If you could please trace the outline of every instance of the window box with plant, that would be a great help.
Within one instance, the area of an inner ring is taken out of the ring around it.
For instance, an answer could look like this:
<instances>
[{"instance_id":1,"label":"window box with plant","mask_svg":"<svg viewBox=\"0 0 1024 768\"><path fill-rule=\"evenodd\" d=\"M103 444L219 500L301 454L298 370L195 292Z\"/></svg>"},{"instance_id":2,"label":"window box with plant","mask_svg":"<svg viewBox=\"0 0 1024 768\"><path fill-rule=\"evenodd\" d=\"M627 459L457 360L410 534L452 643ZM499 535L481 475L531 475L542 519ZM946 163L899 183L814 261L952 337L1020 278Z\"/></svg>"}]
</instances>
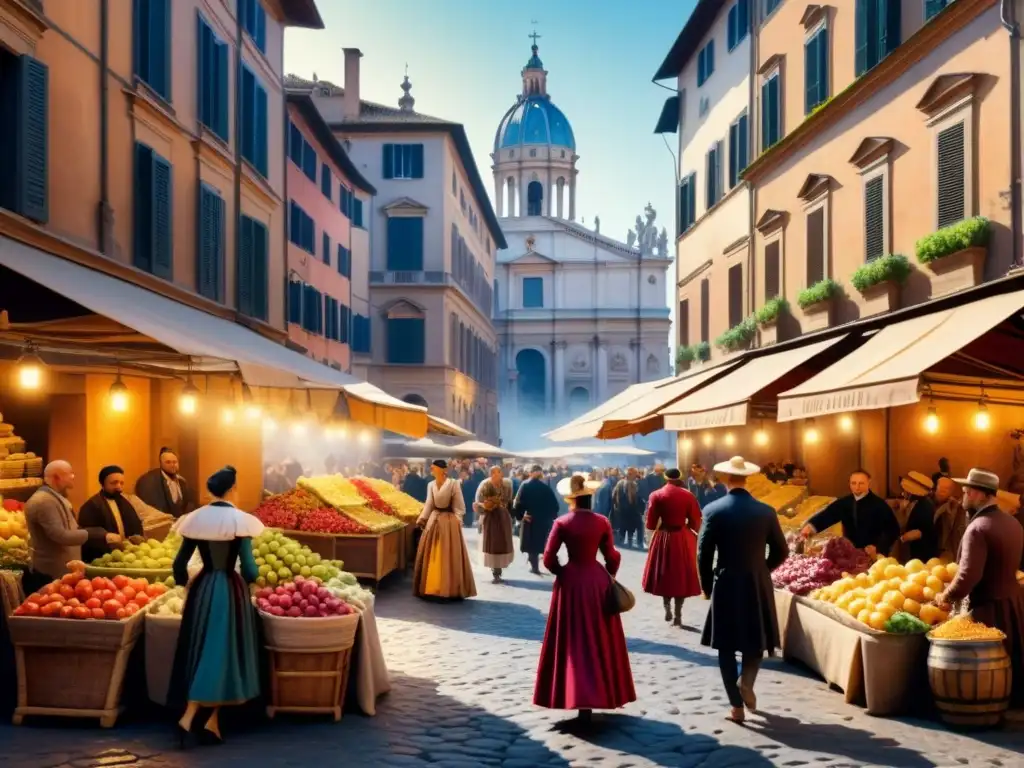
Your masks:
<instances>
[{"instance_id":1,"label":"window box with plant","mask_svg":"<svg viewBox=\"0 0 1024 768\"><path fill-rule=\"evenodd\" d=\"M676 354L676 358L677 374L686 371L695 362L705 362L710 359L710 344L707 342L700 342L692 345L679 347Z\"/></svg>"},{"instance_id":2,"label":"window box with plant","mask_svg":"<svg viewBox=\"0 0 1024 768\"><path fill-rule=\"evenodd\" d=\"M936 297L976 286L983 281L987 249L991 231L991 223L987 218L979 216L963 220L938 230L918 240L915 249L918 262L926 266L931 275L932 296Z\"/></svg>"},{"instance_id":3,"label":"window box with plant","mask_svg":"<svg viewBox=\"0 0 1024 768\"><path fill-rule=\"evenodd\" d=\"M760 329L760 346L765 346L778 342L778 321L782 315L789 312L789 303L784 297L776 296L768 301L753 314L754 320Z\"/></svg>"},{"instance_id":4,"label":"window box with plant","mask_svg":"<svg viewBox=\"0 0 1024 768\"><path fill-rule=\"evenodd\" d=\"M833 319L835 301L842 292L842 286L837 282L828 277L802 290L797 298L797 302L803 311L802 331L806 333L830 327Z\"/></svg>"},{"instance_id":5,"label":"window box with plant","mask_svg":"<svg viewBox=\"0 0 1024 768\"><path fill-rule=\"evenodd\" d=\"M714 343L725 352L732 352L747 348L755 336L757 329L757 322L752 314L719 336Z\"/></svg>"},{"instance_id":6,"label":"window box with plant","mask_svg":"<svg viewBox=\"0 0 1024 768\"><path fill-rule=\"evenodd\" d=\"M908 259L901 254L890 254L868 262L857 269L851 277L851 283L863 297L862 317L893 311L899 308L900 290L912 271L912 267Z\"/></svg>"}]
</instances>

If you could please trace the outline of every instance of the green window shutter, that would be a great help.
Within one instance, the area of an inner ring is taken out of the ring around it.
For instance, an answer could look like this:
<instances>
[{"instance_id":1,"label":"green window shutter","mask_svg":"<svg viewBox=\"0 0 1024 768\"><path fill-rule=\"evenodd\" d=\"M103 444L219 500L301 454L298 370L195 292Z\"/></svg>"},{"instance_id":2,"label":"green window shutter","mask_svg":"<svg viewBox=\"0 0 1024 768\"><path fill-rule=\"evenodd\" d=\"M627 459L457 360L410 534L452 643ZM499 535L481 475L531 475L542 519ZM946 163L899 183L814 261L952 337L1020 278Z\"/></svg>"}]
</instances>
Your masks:
<instances>
[{"instance_id":1,"label":"green window shutter","mask_svg":"<svg viewBox=\"0 0 1024 768\"><path fill-rule=\"evenodd\" d=\"M237 250L236 281L237 307L238 311L245 315L253 316L253 309L254 288L252 277L253 273L254 229L255 221L243 215L240 220Z\"/></svg>"},{"instance_id":2,"label":"green window shutter","mask_svg":"<svg viewBox=\"0 0 1024 768\"><path fill-rule=\"evenodd\" d=\"M383 179L394 179L394 144L383 144L383 157L382 161L383 167Z\"/></svg>"},{"instance_id":3,"label":"green window shutter","mask_svg":"<svg viewBox=\"0 0 1024 768\"><path fill-rule=\"evenodd\" d=\"M817 50L818 46L819 35L815 35L805 42L805 113L809 114L818 103L819 83L820 74L818 69L819 59Z\"/></svg>"},{"instance_id":4,"label":"green window shutter","mask_svg":"<svg viewBox=\"0 0 1024 768\"><path fill-rule=\"evenodd\" d=\"M861 75L874 65L868 62L872 59L871 42L873 30L869 29L873 15L873 4L878 0L856 0L855 11L855 71L857 76Z\"/></svg>"},{"instance_id":5,"label":"green window shutter","mask_svg":"<svg viewBox=\"0 0 1024 768\"><path fill-rule=\"evenodd\" d=\"M154 275L168 280L172 279L173 269L173 191L172 169L169 162L153 152L153 200L152 207L153 221L152 271Z\"/></svg>"},{"instance_id":6,"label":"green window shutter","mask_svg":"<svg viewBox=\"0 0 1024 768\"><path fill-rule=\"evenodd\" d=\"M252 265L252 277L253 293L252 316L265 322L268 318L268 301L269 287L268 283L269 267L269 243L268 230L262 223L253 222L253 235L254 241Z\"/></svg>"},{"instance_id":7,"label":"green window shutter","mask_svg":"<svg viewBox=\"0 0 1024 768\"><path fill-rule=\"evenodd\" d=\"M153 272L153 152L148 146L136 142L134 155L133 226L133 262L136 267L148 272Z\"/></svg>"},{"instance_id":8,"label":"green window shutter","mask_svg":"<svg viewBox=\"0 0 1024 768\"><path fill-rule=\"evenodd\" d=\"M221 301L221 284L223 269L224 227L224 203L218 192L204 185L200 185L199 256L197 263L197 279L198 291L201 295L216 301Z\"/></svg>"},{"instance_id":9,"label":"green window shutter","mask_svg":"<svg viewBox=\"0 0 1024 768\"><path fill-rule=\"evenodd\" d=\"M412 163L411 161L411 178L416 179L421 179L424 175L424 148L422 144L415 144L411 146Z\"/></svg>"},{"instance_id":10,"label":"green window shutter","mask_svg":"<svg viewBox=\"0 0 1024 768\"><path fill-rule=\"evenodd\" d=\"M46 223L48 219L48 69L45 64L27 55L21 55L18 60L18 85L19 105L16 111L17 131L15 142L18 167L16 175L16 199L15 210L23 216L39 223Z\"/></svg>"},{"instance_id":11,"label":"green window shutter","mask_svg":"<svg viewBox=\"0 0 1024 768\"><path fill-rule=\"evenodd\" d=\"M255 112L256 118L255 133L256 137L255 156L255 165L260 174L267 178L268 171L268 98L266 90L261 85L255 84Z\"/></svg>"},{"instance_id":12,"label":"green window shutter","mask_svg":"<svg viewBox=\"0 0 1024 768\"><path fill-rule=\"evenodd\" d=\"M901 41L901 12L902 4L901 0L876 0L878 38L876 64L899 46Z\"/></svg>"}]
</instances>

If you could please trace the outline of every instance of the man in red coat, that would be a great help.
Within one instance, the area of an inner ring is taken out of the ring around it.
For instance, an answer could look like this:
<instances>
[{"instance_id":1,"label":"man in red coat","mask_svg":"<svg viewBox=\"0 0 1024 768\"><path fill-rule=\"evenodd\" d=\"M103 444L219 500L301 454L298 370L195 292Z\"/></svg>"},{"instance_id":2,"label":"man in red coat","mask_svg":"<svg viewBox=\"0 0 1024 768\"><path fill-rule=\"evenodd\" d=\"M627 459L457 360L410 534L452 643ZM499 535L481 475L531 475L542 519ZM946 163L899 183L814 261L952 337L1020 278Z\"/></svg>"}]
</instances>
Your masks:
<instances>
[{"instance_id":1,"label":"man in red coat","mask_svg":"<svg viewBox=\"0 0 1024 768\"><path fill-rule=\"evenodd\" d=\"M666 485L650 495L646 517L646 529L654 531L643 575L642 586L645 592L662 597L665 611L665 621L681 627L681 611L684 599L701 593L696 567L696 538L701 525L701 511L696 497L684 487L680 470L673 468L665 472Z\"/></svg>"}]
</instances>

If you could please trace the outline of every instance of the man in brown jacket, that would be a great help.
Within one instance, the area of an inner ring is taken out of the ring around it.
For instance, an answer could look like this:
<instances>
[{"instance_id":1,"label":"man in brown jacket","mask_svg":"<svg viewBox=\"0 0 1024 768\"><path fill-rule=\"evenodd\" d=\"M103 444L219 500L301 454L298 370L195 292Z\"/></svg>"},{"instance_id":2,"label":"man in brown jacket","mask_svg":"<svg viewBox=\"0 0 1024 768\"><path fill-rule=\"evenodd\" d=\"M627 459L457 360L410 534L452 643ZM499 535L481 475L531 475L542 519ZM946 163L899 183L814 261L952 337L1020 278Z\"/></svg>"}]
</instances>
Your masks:
<instances>
[{"instance_id":1,"label":"man in brown jacket","mask_svg":"<svg viewBox=\"0 0 1024 768\"><path fill-rule=\"evenodd\" d=\"M120 536L100 528L83 529L78 526L71 504L64 495L74 486L74 474L69 462L58 460L50 463L44 470L44 485L31 496L24 510L31 543L31 572L25 575L23 580L26 592L31 592L69 572L66 565L69 561L81 559L82 545L91 539L113 545L122 541Z\"/></svg>"}]
</instances>

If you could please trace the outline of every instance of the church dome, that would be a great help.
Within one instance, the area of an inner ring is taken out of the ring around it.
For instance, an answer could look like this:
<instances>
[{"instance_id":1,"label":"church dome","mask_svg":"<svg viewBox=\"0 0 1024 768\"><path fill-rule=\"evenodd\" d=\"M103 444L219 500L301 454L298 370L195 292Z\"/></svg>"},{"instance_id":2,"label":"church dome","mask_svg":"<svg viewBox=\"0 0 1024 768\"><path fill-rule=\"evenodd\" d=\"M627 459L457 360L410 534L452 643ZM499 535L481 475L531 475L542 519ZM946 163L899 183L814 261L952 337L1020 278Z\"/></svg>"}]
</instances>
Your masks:
<instances>
[{"instance_id":1,"label":"church dome","mask_svg":"<svg viewBox=\"0 0 1024 768\"><path fill-rule=\"evenodd\" d=\"M526 98L521 97L506 113L498 127L495 142L495 151L522 145L551 145L576 149L574 136L570 123L562 111L545 95L532 95Z\"/></svg>"},{"instance_id":2,"label":"church dome","mask_svg":"<svg viewBox=\"0 0 1024 768\"><path fill-rule=\"evenodd\" d=\"M499 125L495 138L494 151L525 145L547 145L567 148L575 152L575 139L570 123L564 114L551 100L547 92L546 73L541 60L536 40L539 35L533 34L534 43L531 49L532 54L522 72L523 89L515 104L506 112Z\"/></svg>"}]
</instances>

